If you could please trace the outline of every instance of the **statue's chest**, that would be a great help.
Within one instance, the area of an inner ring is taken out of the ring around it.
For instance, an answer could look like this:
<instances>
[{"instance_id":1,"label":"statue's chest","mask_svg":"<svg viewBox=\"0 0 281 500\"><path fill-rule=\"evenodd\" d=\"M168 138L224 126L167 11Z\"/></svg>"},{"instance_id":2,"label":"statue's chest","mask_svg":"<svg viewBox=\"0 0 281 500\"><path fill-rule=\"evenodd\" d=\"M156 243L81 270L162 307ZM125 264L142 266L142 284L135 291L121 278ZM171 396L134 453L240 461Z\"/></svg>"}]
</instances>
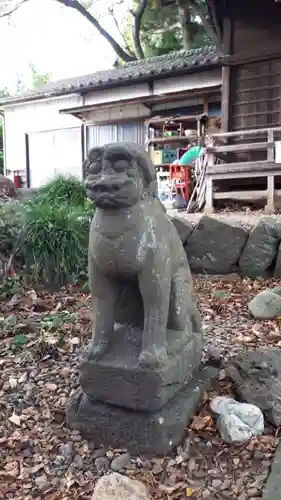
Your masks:
<instances>
[{"instance_id":1,"label":"statue's chest","mask_svg":"<svg viewBox=\"0 0 281 500\"><path fill-rule=\"evenodd\" d=\"M141 235L129 232L113 238L107 237L98 233L92 234L90 245L90 250L98 267L106 273L113 274L122 274L134 275L141 271L143 260L140 256L141 241L142 239Z\"/></svg>"}]
</instances>

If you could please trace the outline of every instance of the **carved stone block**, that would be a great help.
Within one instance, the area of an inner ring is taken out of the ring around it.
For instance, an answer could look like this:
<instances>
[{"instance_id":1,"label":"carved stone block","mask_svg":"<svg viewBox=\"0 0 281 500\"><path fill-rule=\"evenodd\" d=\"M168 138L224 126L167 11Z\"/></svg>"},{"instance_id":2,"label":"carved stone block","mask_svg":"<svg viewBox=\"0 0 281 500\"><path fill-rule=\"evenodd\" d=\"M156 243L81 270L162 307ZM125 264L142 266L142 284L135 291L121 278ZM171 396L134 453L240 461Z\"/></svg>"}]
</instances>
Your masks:
<instances>
[{"instance_id":1,"label":"carved stone block","mask_svg":"<svg viewBox=\"0 0 281 500\"><path fill-rule=\"evenodd\" d=\"M91 359L91 345L85 354L81 367L80 383L83 390L89 397L107 403L131 409L154 411L161 408L185 385L191 380L195 370L200 366L203 344L202 336L198 334L179 332L167 330L167 339L168 363L163 367L151 369L139 366L138 359L141 342L141 328L120 326L115 331L111 338L110 350L99 360Z\"/></svg>"}]
</instances>

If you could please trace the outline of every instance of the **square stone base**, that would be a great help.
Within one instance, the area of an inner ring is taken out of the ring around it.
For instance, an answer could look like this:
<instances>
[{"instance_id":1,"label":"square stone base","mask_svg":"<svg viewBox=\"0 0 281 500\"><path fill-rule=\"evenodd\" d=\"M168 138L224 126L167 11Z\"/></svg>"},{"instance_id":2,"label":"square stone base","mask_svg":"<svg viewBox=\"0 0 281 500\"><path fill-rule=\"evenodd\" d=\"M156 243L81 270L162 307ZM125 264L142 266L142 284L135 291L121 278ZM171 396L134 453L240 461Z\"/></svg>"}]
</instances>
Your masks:
<instances>
[{"instance_id":1,"label":"square stone base","mask_svg":"<svg viewBox=\"0 0 281 500\"><path fill-rule=\"evenodd\" d=\"M84 392L92 399L135 410L154 411L161 408L185 385L192 379L194 372L200 367L203 345L203 339L201 333L197 334L167 330L167 342L168 362L164 367L152 369L140 367L138 361L141 345L142 330L137 327L131 327L119 325L112 336L109 351L99 360L91 359L91 344L85 354L81 366L80 384Z\"/></svg>"},{"instance_id":2,"label":"square stone base","mask_svg":"<svg viewBox=\"0 0 281 500\"><path fill-rule=\"evenodd\" d=\"M209 388L213 379L219 373L216 368L209 366L196 373L196 377L169 401L163 408L155 412L136 411L122 408L92 400L80 390L73 394L66 415L68 425L80 431L85 438L93 441L96 446L102 445L115 448L126 448L131 454L162 455L169 453L182 439L188 422L194 415L200 400L201 393Z\"/></svg>"}]
</instances>

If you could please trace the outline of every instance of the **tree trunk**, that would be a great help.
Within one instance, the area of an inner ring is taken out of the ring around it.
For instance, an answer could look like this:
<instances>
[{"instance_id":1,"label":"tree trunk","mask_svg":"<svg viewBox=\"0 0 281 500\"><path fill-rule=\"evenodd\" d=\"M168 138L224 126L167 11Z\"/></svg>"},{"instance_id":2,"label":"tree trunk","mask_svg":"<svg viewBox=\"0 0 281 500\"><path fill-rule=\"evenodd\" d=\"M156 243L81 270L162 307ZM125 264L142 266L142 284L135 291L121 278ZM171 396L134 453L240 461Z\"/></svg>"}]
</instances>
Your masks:
<instances>
[{"instance_id":1,"label":"tree trunk","mask_svg":"<svg viewBox=\"0 0 281 500\"><path fill-rule=\"evenodd\" d=\"M144 57L143 49L142 48L140 39L141 21L143 15L148 5L148 0L140 0L139 4L137 8L133 14L134 19L133 30L133 37L136 55L137 55L138 59L143 59Z\"/></svg>"},{"instance_id":2,"label":"tree trunk","mask_svg":"<svg viewBox=\"0 0 281 500\"><path fill-rule=\"evenodd\" d=\"M182 31L183 43L183 47L185 51L187 51L191 49L193 44L193 35L191 27L191 19L189 10L187 5L186 0L177 0L177 3L179 11L179 18L181 26Z\"/></svg>"}]
</instances>

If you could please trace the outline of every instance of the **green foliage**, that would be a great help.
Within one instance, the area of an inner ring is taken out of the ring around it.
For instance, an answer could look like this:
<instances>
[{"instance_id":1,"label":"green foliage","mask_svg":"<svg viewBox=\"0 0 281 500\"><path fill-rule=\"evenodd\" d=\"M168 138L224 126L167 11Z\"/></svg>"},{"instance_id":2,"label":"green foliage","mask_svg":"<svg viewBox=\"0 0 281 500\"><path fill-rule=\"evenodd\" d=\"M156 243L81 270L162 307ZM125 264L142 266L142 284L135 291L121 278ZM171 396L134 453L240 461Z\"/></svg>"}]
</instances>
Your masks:
<instances>
[{"instance_id":1,"label":"green foliage","mask_svg":"<svg viewBox=\"0 0 281 500\"><path fill-rule=\"evenodd\" d=\"M0 90L0 98L2 98L9 97L9 93L7 88L5 86L5 88Z\"/></svg>"},{"instance_id":2,"label":"green foliage","mask_svg":"<svg viewBox=\"0 0 281 500\"><path fill-rule=\"evenodd\" d=\"M25 212L25 222L26 230L24 250L25 250L25 260L27 268L31 272L34 279L38 282L44 283L49 285L58 286L71 283L75 277L76 277L87 268L88 239L90 219L90 214L85 212L84 207L71 206L67 203L59 202L52 204L41 198L36 198L27 205Z\"/></svg>"},{"instance_id":3,"label":"green foliage","mask_svg":"<svg viewBox=\"0 0 281 500\"><path fill-rule=\"evenodd\" d=\"M68 324L74 323L76 318L75 314L71 313L68 311L61 311L56 314L48 315L47 315L42 319L41 326L41 333L52 333L60 330L60 329L63 325Z\"/></svg>"},{"instance_id":4,"label":"green foliage","mask_svg":"<svg viewBox=\"0 0 281 500\"><path fill-rule=\"evenodd\" d=\"M7 299L11 298L14 294L20 291L21 285L21 281L19 277L17 276L13 276L15 277L8 277L4 282L0 284L0 299Z\"/></svg>"},{"instance_id":5,"label":"green foliage","mask_svg":"<svg viewBox=\"0 0 281 500\"><path fill-rule=\"evenodd\" d=\"M182 38L180 30L177 7L173 5L160 9L155 6L155 2L150 0L149 5L143 16L141 26L141 36L142 44L145 56L148 57L156 56L168 53L173 51L180 50L183 48Z\"/></svg>"},{"instance_id":6,"label":"green foliage","mask_svg":"<svg viewBox=\"0 0 281 500\"><path fill-rule=\"evenodd\" d=\"M37 89L41 86L49 82L51 77L51 74L48 72L42 74L38 73L33 64L30 64L30 68L32 77L32 87L33 89Z\"/></svg>"},{"instance_id":7,"label":"green foliage","mask_svg":"<svg viewBox=\"0 0 281 500\"><path fill-rule=\"evenodd\" d=\"M40 188L39 187L38 196L51 204L66 203L72 206L79 206L84 207L86 200L86 191L84 186L82 182L74 177L70 176L59 175L52 179Z\"/></svg>"},{"instance_id":8,"label":"green foliage","mask_svg":"<svg viewBox=\"0 0 281 500\"><path fill-rule=\"evenodd\" d=\"M94 211L92 203L88 200L82 182L70 177L59 176L40 189L38 194L30 200L24 202L14 201L7 202L0 206L0 251L9 256L11 252L20 246L20 251L18 255L24 264L27 271L35 281L52 286L58 286L75 282L80 276L85 275L87 268L88 244L89 226Z\"/></svg>"},{"instance_id":9,"label":"green foliage","mask_svg":"<svg viewBox=\"0 0 281 500\"><path fill-rule=\"evenodd\" d=\"M188 0L170 0L163 8L158 0L149 0L148 5L141 20L140 33L140 39L143 53L145 57L154 56L181 49L187 50L201 46L209 42L202 21L207 18L208 12L205 0L196 0L196 2ZM109 43L119 59L125 63L137 59L136 52L140 55L140 51L136 50L132 34L136 17L131 13L136 11L140 0L133 0L126 2L119 0L55 0L60 4L75 11L84 17ZM30 0L6 0L0 10L0 16L10 14L17 10L20 6ZM33 75L34 89L49 80L49 74L39 76L36 71ZM111 16L111 24L115 24L115 34L105 29L109 16Z\"/></svg>"},{"instance_id":10,"label":"green foliage","mask_svg":"<svg viewBox=\"0 0 281 500\"><path fill-rule=\"evenodd\" d=\"M20 349L25 347L28 344L29 340L26 334L20 333L22 334L17 334L13 337L12 342L12 347Z\"/></svg>"},{"instance_id":11,"label":"green foliage","mask_svg":"<svg viewBox=\"0 0 281 500\"><path fill-rule=\"evenodd\" d=\"M23 207L20 202L15 200L10 201L0 205L0 251L5 254L10 254L14 250L18 240L24 224L23 215Z\"/></svg>"},{"instance_id":12,"label":"green foliage","mask_svg":"<svg viewBox=\"0 0 281 500\"><path fill-rule=\"evenodd\" d=\"M145 57L149 57L156 56L179 50L197 48L211 43L205 32L203 25L193 11L187 1L186 4L186 22L185 27L181 26L179 8L177 2L172 3L160 9L155 1L149 0L148 6L143 15L141 22L141 41ZM124 36L125 41L132 51L134 51L132 36L132 29L134 20L131 14L129 14L127 20ZM133 0L134 9L138 6L139 0ZM197 3L204 9L205 2L202 0Z\"/></svg>"},{"instance_id":13,"label":"green foliage","mask_svg":"<svg viewBox=\"0 0 281 500\"><path fill-rule=\"evenodd\" d=\"M2 174L3 176L4 172L4 156L3 151L0 151L0 174Z\"/></svg>"}]
</instances>

